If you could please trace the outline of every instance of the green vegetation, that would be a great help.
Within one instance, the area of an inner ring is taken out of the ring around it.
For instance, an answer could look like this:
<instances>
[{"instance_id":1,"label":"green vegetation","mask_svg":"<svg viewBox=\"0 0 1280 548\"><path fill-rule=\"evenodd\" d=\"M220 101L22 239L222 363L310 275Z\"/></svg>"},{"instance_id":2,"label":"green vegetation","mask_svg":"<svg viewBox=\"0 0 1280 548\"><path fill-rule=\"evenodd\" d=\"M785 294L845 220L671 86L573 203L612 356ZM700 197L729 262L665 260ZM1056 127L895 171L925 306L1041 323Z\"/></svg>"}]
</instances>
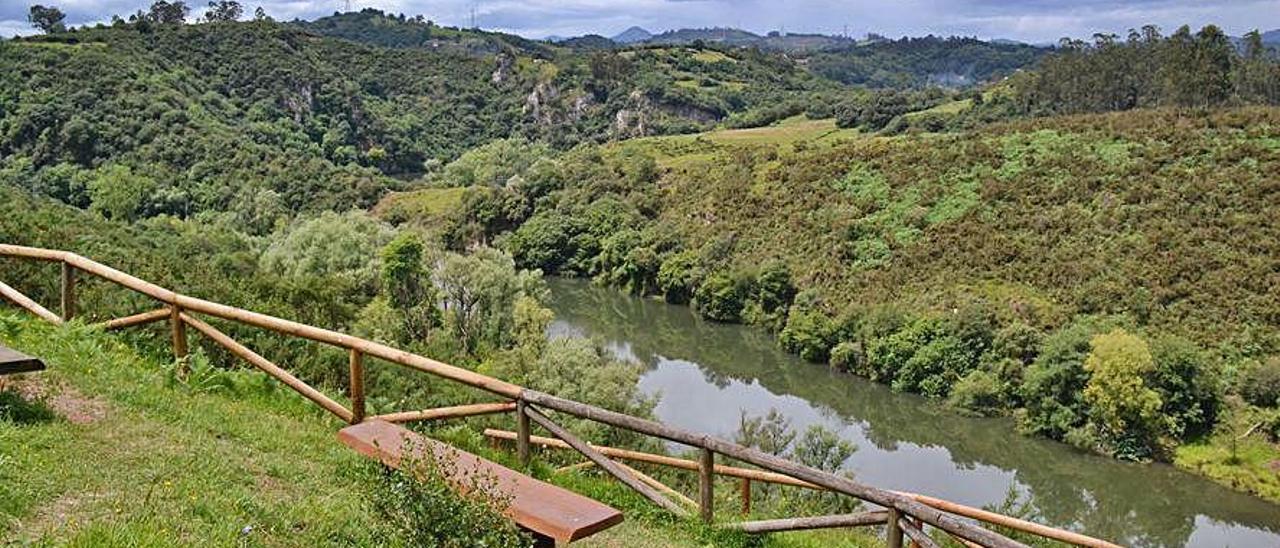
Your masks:
<instances>
[{"instance_id":1,"label":"green vegetation","mask_svg":"<svg viewBox=\"0 0 1280 548\"><path fill-rule=\"evenodd\" d=\"M518 264L565 274L590 276L631 291L689 303L707 319L758 324L778 332L783 347L906 391L948 400L972 413L1016 415L1023 429L1121 458L1172 459L1178 445L1211 437L1237 414L1273 408L1269 395L1257 395L1238 409L1223 403L1247 391L1242 375L1258 376L1251 386L1267 387L1270 369L1249 366L1280 352L1280 335L1270 328L1277 305L1264 284L1277 252L1264 246L1275 239L1263 218L1274 214L1264 177L1271 169L1276 111L1256 108L1201 114L1159 111L1029 121L988 127L968 134L859 139L813 146L811 139L714 141L714 135L639 140L606 147L581 147L552 157L520 178L550 181L486 191L488 207L463 208L453 223L475 227L481 220L471 211L506 211L507 216L484 231L482 238L511 250ZM1196 283L1184 275L1216 264L1209 276ZM785 292L763 292L773 279L786 280ZM1250 436L1274 439L1260 427Z\"/></svg>"},{"instance_id":2,"label":"green vegetation","mask_svg":"<svg viewBox=\"0 0 1280 548\"><path fill-rule=\"evenodd\" d=\"M723 30L723 44L678 43L680 32L629 49L563 47L368 10L307 23L276 23L260 13L247 23L235 2L215 2L205 24L185 25L185 3L156 2L150 10L94 28L64 29L57 9L33 7L30 19L48 34L0 42L0 241L76 251L176 290L373 339L605 407L645 416L655 404L637 396L638 367L617 361L589 340L548 341L543 273L579 276L690 306L708 320L757 324L804 357L978 414L1015 416L1020 429L1120 458L1168 460L1260 495L1278 497L1267 471L1280 456L1280 311L1277 218L1280 135L1275 60L1254 33L1238 53L1216 26L1162 37L1150 27L1126 41L1102 35L1093 46L1070 41L1058 52L958 39L910 39L805 54L806 63L768 51L730 47L736 35ZM342 353L239 326L219 327L318 386L341 392L347 367ZM381 366L369 378L372 411L469 403L473 393ZM775 449L826 466L847 452L832 437L743 420L746 430L776 432ZM80 299L96 320L146 310L147 300L90 281ZM225 351L201 341L199 376L174 381L204 390L240 382ZM5 262L0 275L42 302L55 302L54 278L35 265ZM174 514L85 530L91 535L148 535L197 519L176 508ZM34 407L6 395L0 404L7 421L66 429ZM216 445L195 432L162 430L180 419L148 419L168 444ZM314 511L337 535L365 507L342 501L329 513ZM584 423L575 425L597 442L644 447L640 440ZM164 338L154 333L129 340L145 360L161 355ZM1002 77L1039 59L1039 67L984 89L944 89ZM223 538L225 522L190 525L191 538ZM244 486L211 503L243 512ZM412 521L427 490L407 497L401 518ZM565 479L609 499L626 499L586 479ZM484 448L459 432L440 432L464 447ZM228 462L253 469L256 456L237 452ZM656 518L642 528L684 529ZM27 515L35 502L15 502L15 512ZM780 498L760 512L795 502Z\"/></svg>"},{"instance_id":3,"label":"green vegetation","mask_svg":"<svg viewBox=\"0 0 1280 548\"><path fill-rule=\"evenodd\" d=\"M843 83L864 85L875 88L925 87L931 85L952 87L977 85L1006 76L1021 68L1028 67L1048 53L1047 49L1028 45L985 42L972 38L927 36L922 38L907 38L878 42L814 54L809 61L809 68L817 74Z\"/></svg>"}]
</instances>

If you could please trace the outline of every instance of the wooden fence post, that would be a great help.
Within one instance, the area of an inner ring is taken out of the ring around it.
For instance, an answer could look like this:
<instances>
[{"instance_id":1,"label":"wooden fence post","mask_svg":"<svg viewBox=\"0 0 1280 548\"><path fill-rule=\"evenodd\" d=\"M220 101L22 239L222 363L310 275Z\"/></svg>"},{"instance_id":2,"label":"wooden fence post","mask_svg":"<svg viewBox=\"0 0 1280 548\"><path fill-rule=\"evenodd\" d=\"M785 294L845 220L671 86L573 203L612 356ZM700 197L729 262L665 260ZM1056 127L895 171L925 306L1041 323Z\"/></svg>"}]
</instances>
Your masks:
<instances>
[{"instance_id":1,"label":"wooden fence post","mask_svg":"<svg viewBox=\"0 0 1280 548\"><path fill-rule=\"evenodd\" d=\"M741 488L742 510L743 515L749 515L751 510L751 479L743 477L745 478L741 478Z\"/></svg>"},{"instance_id":2,"label":"wooden fence post","mask_svg":"<svg viewBox=\"0 0 1280 548\"><path fill-rule=\"evenodd\" d=\"M70 322L77 313L75 288L76 284L76 272L74 267L66 262L61 262L61 308L62 318L64 322Z\"/></svg>"},{"instance_id":3,"label":"wooden fence post","mask_svg":"<svg viewBox=\"0 0 1280 548\"><path fill-rule=\"evenodd\" d=\"M349 350L350 396L352 417L350 423L357 424L364 420L366 412L364 386L363 354L360 350L353 348Z\"/></svg>"},{"instance_id":4,"label":"wooden fence post","mask_svg":"<svg viewBox=\"0 0 1280 548\"><path fill-rule=\"evenodd\" d=\"M519 399L516 404L517 434L516 438L518 459L522 467L528 467L530 462L530 420L526 408L527 404L523 399Z\"/></svg>"},{"instance_id":5,"label":"wooden fence post","mask_svg":"<svg viewBox=\"0 0 1280 548\"><path fill-rule=\"evenodd\" d=\"M182 309L176 305L171 305L170 310L170 318L173 348L176 359L181 360L186 358L188 354L188 343L186 334L185 323L181 317Z\"/></svg>"},{"instance_id":6,"label":"wooden fence post","mask_svg":"<svg viewBox=\"0 0 1280 548\"><path fill-rule=\"evenodd\" d=\"M699 470L699 498L701 518L709 524L714 518L714 452L705 447L700 449Z\"/></svg>"},{"instance_id":7,"label":"wooden fence post","mask_svg":"<svg viewBox=\"0 0 1280 548\"><path fill-rule=\"evenodd\" d=\"M886 528L886 546L889 548L902 548L903 544L903 531L900 526L899 520L902 519L902 513L897 509L890 506Z\"/></svg>"}]
</instances>

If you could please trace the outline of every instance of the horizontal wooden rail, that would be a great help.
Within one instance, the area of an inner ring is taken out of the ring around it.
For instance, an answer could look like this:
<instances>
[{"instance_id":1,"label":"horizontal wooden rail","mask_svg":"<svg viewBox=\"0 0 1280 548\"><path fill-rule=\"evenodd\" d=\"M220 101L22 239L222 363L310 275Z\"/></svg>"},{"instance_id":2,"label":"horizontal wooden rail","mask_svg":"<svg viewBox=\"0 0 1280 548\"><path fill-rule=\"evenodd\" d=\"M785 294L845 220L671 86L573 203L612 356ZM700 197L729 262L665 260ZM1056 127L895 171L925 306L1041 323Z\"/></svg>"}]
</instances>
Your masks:
<instances>
[{"instance_id":1,"label":"horizontal wooden rail","mask_svg":"<svg viewBox=\"0 0 1280 548\"><path fill-rule=\"evenodd\" d=\"M411 411L391 413L369 417L370 420L380 420L393 423L400 422L439 420L508 412L514 411L516 407L516 402L497 402L493 403L480 403Z\"/></svg>"},{"instance_id":2,"label":"horizontal wooden rail","mask_svg":"<svg viewBox=\"0 0 1280 548\"><path fill-rule=\"evenodd\" d=\"M125 317L117 318L93 325L104 330L113 330L136 326L161 321L169 318L171 314L170 309L166 307Z\"/></svg>"},{"instance_id":3,"label":"horizontal wooden rail","mask_svg":"<svg viewBox=\"0 0 1280 548\"><path fill-rule=\"evenodd\" d=\"M887 522L889 512L882 510L848 514L764 520L726 524L724 528L739 530L749 533L756 534L775 532L830 528L840 528L879 525Z\"/></svg>"},{"instance_id":4,"label":"horizontal wooden rail","mask_svg":"<svg viewBox=\"0 0 1280 548\"><path fill-rule=\"evenodd\" d=\"M605 456L602 449L587 445L529 406L533 405L703 450L703 459L714 453L764 469L758 470L739 468L728 475L722 472L733 467L711 466L716 473L750 479L833 491L881 506L937 528L964 541L996 548L1012 548L1024 545L956 516L996 523L1049 538L1091 547L1112 548L1116 545L1088 537L934 499L880 489L711 436L549 395L432 359L353 336L179 294L70 252L0 244L0 255L63 263L65 272L82 271L153 298L164 304L173 321L175 354L182 356L185 343L182 328L188 324L346 421L353 419L354 413L196 317L197 313L351 350L353 358L366 355L467 385L514 401L528 411L518 416L532 418L622 481L640 484L639 491L653 490ZM0 293L49 322L61 323L61 318L6 285L0 284ZM109 321L104 326L120 327L164 319L155 311ZM420 420L464 415L436 415L443 410L425 410L389 414L393 419ZM64 282L64 306L69 317L73 314L72 285ZM682 459L654 463L696 470L699 464ZM662 505L679 514L683 509L654 492ZM747 477L746 472L775 476Z\"/></svg>"},{"instance_id":5,"label":"horizontal wooden rail","mask_svg":"<svg viewBox=\"0 0 1280 548\"><path fill-rule=\"evenodd\" d=\"M237 342L212 326L184 312L179 314L182 321L221 345L229 351L282 382L302 395L345 421L349 422L352 417L352 412L340 404L250 349Z\"/></svg>"},{"instance_id":6,"label":"horizontal wooden rail","mask_svg":"<svg viewBox=\"0 0 1280 548\"><path fill-rule=\"evenodd\" d=\"M0 281L0 295L44 320L56 324L63 324L62 318L47 309L35 301L8 285Z\"/></svg>"},{"instance_id":7,"label":"horizontal wooden rail","mask_svg":"<svg viewBox=\"0 0 1280 548\"><path fill-rule=\"evenodd\" d=\"M522 387L497 379L381 344L325 329L179 294L151 283L72 253L19 246L0 244L0 255L18 256L42 260L62 260L83 271L182 309L349 349L355 349L371 356L478 388L512 399L519 397Z\"/></svg>"},{"instance_id":8,"label":"horizontal wooden rail","mask_svg":"<svg viewBox=\"0 0 1280 548\"><path fill-rule=\"evenodd\" d=\"M605 446L593 445L597 450L609 457L653 464L697 472L700 468L696 461L674 457ZM770 483L795 486L824 491L822 487L787 476L766 471L716 464L713 472L720 475ZM561 440L539 436L530 436L531 443L547 447L562 449L573 449ZM511 441L516 439L516 432L493 429L487 429L482 433L489 438Z\"/></svg>"},{"instance_id":9,"label":"horizontal wooden rail","mask_svg":"<svg viewBox=\"0 0 1280 548\"><path fill-rule=\"evenodd\" d=\"M1074 545L1092 548L1123 548L1117 544L1085 535L1051 527L1025 520L933 497L912 493L901 492L901 494L931 507L961 516L1062 542Z\"/></svg>"}]
</instances>

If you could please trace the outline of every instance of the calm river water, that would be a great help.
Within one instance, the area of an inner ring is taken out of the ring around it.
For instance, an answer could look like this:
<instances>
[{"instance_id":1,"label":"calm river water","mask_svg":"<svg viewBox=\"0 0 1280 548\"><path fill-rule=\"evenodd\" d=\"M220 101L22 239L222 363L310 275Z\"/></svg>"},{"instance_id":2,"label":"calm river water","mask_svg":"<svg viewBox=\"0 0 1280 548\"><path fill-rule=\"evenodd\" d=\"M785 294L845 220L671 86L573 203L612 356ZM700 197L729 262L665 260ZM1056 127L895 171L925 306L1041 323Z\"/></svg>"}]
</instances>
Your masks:
<instances>
[{"instance_id":1,"label":"calm river water","mask_svg":"<svg viewBox=\"0 0 1280 548\"><path fill-rule=\"evenodd\" d=\"M556 317L551 336L584 335L601 341L619 356L646 366L640 389L661 397L655 413L662 422L731 437L743 412L760 415L774 408L788 416L796 430L821 423L857 445L858 450L844 465L861 481L879 487L918 492L976 506L999 505L1013 489L1039 512L1038 521L1137 546L1280 547L1280 507L1230 490L1166 465L1124 463L1080 452L1063 444L1018 435L1009 419L967 419L914 395L893 393L884 386L808 363L781 351L769 335L756 328L700 321L688 308L635 297L579 280L549 279Z\"/></svg>"}]
</instances>

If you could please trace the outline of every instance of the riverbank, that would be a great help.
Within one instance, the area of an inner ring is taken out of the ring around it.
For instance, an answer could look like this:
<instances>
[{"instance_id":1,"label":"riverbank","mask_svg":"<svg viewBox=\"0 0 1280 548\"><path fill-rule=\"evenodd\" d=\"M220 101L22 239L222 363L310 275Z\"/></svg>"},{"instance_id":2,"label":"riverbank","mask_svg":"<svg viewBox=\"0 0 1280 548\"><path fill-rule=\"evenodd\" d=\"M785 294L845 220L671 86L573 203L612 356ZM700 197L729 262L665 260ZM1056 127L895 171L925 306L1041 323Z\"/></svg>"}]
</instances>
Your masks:
<instances>
[{"instance_id":1,"label":"riverbank","mask_svg":"<svg viewBox=\"0 0 1280 548\"><path fill-rule=\"evenodd\" d=\"M1090 454L1057 442L1017 434L1010 419L963 417L935 402L916 395L897 393L882 385L805 362L780 350L773 338L759 328L702 321L687 308L641 298L579 280L551 278L552 307L559 319L553 326L553 336L567 333L595 337L620 356L646 365L640 387L645 394L662 394L655 413L662 421L730 437L737 428L741 411L756 417L775 408L791 420L792 429L801 431L812 424L823 425L859 447L844 467L862 481L881 487L926 493L977 507L1003 508L1012 489L1015 503L1031 510L1038 521L1129 544L1155 546L1274 546L1280 543L1280 507L1221 486L1168 465L1128 463Z\"/></svg>"}]
</instances>

